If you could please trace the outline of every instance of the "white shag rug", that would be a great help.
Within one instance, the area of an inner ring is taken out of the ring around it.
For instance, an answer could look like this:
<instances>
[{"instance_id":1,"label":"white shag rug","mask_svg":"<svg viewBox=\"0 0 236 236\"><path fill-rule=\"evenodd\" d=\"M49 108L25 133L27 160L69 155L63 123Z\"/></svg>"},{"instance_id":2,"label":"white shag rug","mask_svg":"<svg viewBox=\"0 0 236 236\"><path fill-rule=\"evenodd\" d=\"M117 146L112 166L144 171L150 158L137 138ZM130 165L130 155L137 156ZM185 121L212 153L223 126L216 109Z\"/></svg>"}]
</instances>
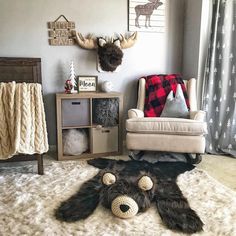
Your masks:
<instances>
[{"instance_id":1,"label":"white shag rug","mask_svg":"<svg viewBox=\"0 0 236 236\"><path fill-rule=\"evenodd\" d=\"M85 220L73 223L63 223L56 220L54 216L54 210L58 207L61 202L65 200L77 191L83 182L89 179L97 173L99 170L89 165L84 161L71 161L67 162L55 162L45 167L45 175L41 176L32 173L32 169L29 165L22 167L8 168L0 168L0 236L15 236L19 235L34 236L43 236L92 235L102 235L106 236L117 235L143 235L147 236L151 235L160 236L184 235L167 229L163 224L154 205L145 213L141 213L133 218L124 220L114 217L110 211L99 206L91 216ZM195 169L195 170L180 175L177 182L183 193L189 201L190 205L198 214L204 223L204 231L195 235L202 235L211 236L225 235L232 236L236 235L236 193L219 183L202 170Z\"/></svg>"}]
</instances>

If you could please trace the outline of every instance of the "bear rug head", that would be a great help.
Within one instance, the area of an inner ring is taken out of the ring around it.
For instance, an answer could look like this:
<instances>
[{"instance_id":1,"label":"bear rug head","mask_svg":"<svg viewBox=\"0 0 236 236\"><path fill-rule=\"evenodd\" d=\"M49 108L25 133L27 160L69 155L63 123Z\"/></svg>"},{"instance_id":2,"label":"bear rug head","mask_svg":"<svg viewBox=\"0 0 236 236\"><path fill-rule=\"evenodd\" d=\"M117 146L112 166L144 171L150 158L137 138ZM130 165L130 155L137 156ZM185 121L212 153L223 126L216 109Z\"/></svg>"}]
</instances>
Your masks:
<instances>
[{"instance_id":1,"label":"bear rug head","mask_svg":"<svg viewBox=\"0 0 236 236\"><path fill-rule=\"evenodd\" d=\"M135 216L137 213L146 211L150 207L151 203L155 203L160 216L167 228L186 233L194 233L202 230L203 224L201 220L194 210L191 209L186 198L183 195L176 182L177 176L182 173L192 170L194 166L190 164L181 162L162 162L150 163L146 161L140 161L130 160L132 161L113 160L100 158L88 161L88 163L100 169L98 174L83 184L77 193L61 204L55 213L57 219L63 221L72 222L84 219L91 215L100 202L103 206L111 210L114 215L120 218L126 219Z\"/></svg>"}]
</instances>

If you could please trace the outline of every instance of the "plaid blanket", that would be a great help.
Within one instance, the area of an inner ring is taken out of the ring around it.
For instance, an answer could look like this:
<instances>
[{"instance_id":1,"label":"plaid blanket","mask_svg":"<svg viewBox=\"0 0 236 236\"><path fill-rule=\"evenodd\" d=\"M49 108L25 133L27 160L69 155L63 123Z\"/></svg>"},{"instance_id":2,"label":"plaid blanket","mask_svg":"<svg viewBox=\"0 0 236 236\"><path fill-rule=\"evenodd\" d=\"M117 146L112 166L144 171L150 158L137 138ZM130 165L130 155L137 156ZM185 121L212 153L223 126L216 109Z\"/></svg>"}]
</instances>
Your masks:
<instances>
[{"instance_id":1,"label":"plaid blanket","mask_svg":"<svg viewBox=\"0 0 236 236\"><path fill-rule=\"evenodd\" d=\"M176 74L170 74L168 75L152 75L144 77L146 81L146 86L145 90L146 90L145 104L144 111L145 117L158 117L160 116L165 104L167 96L171 90L173 90L175 94L177 86L179 84L180 84L184 95L187 106L189 109L189 102L185 85L180 75Z\"/></svg>"}]
</instances>

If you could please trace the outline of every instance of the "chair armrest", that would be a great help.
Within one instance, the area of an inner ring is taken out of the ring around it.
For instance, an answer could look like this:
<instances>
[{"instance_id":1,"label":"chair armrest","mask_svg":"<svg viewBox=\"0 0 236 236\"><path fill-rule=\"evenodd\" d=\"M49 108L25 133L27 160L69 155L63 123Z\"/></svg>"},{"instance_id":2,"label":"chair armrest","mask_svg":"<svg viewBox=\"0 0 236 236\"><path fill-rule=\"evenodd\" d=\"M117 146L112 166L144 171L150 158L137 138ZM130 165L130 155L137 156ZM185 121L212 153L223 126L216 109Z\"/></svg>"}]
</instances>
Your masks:
<instances>
[{"instance_id":1,"label":"chair armrest","mask_svg":"<svg viewBox=\"0 0 236 236\"><path fill-rule=\"evenodd\" d=\"M197 111L197 96L196 94L197 82L195 78L192 78L188 80L186 84L187 91L189 99L190 109L190 111Z\"/></svg>"},{"instance_id":2,"label":"chair armrest","mask_svg":"<svg viewBox=\"0 0 236 236\"><path fill-rule=\"evenodd\" d=\"M144 116L144 112L142 110L136 109L132 109L128 110L128 116L129 120L131 118L143 118Z\"/></svg>"},{"instance_id":3,"label":"chair armrest","mask_svg":"<svg viewBox=\"0 0 236 236\"><path fill-rule=\"evenodd\" d=\"M203 121L205 121L205 117L206 113L205 111L200 110L198 111L190 111L190 119L201 121L205 122Z\"/></svg>"},{"instance_id":4,"label":"chair armrest","mask_svg":"<svg viewBox=\"0 0 236 236\"><path fill-rule=\"evenodd\" d=\"M146 80L144 78L140 78L142 79L139 79L138 90L138 98L137 105L137 109L139 109L143 111L144 110L145 96L145 88Z\"/></svg>"}]
</instances>

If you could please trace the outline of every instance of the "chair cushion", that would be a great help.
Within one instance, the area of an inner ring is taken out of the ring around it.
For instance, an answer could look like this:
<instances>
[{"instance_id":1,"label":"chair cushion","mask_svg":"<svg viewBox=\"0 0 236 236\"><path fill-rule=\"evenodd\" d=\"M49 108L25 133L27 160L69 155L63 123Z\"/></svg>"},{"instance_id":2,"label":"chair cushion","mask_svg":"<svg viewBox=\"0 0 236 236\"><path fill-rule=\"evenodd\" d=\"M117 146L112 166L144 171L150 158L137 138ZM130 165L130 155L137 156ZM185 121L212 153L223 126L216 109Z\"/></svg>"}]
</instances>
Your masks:
<instances>
[{"instance_id":1,"label":"chair cushion","mask_svg":"<svg viewBox=\"0 0 236 236\"><path fill-rule=\"evenodd\" d=\"M158 117L152 118L146 117L144 118L134 118L126 120L126 129L128 132L141 133L165 134L182 135L187 135L194 136L203 135L207 133L207 126L205 122L195 120L178 118L168 118Z\"/></svg>"}]
</instances>

